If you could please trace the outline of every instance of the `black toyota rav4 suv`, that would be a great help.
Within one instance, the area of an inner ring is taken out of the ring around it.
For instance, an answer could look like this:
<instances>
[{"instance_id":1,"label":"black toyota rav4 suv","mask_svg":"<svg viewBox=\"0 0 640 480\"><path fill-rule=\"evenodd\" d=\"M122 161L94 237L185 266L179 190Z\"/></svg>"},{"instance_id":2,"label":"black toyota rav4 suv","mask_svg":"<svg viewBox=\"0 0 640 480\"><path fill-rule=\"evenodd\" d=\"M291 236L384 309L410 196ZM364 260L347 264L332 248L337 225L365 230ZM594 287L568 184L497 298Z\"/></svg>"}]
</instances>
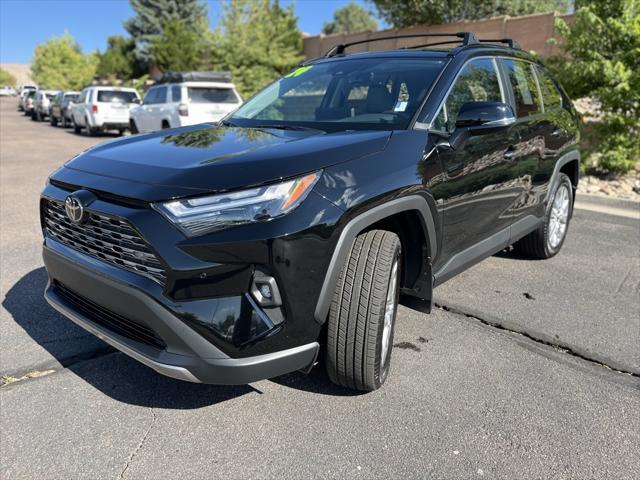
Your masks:
<instances>
[{"instance_id":1,"label":"black toyota rav4 suv","mask_svg":"<svg viewBox=\"0 0 640 480\"><path fill-rule=\"evenodd\" d=\"M511 245L536 258L550 258L560 250L567 233L579 173L578 118L564 91L539 63L510 40L483 41L466 32L445 39L452 49L429 45L392 51L348 53L349 44L336 46L323 57L306 62L263 90L221 122L169 130L110 141L81 153L52 174L41 197L41 221L44 234L44 259L49 277L45 297L55 309L116 348L165 375L192 382L242 384L298 370L307 371L322 360L332 381L359 390L377 390L388 376L397 303L414 296L425 311L431 307L432 289L485 258Z\"/></svg>"}]
</instances>

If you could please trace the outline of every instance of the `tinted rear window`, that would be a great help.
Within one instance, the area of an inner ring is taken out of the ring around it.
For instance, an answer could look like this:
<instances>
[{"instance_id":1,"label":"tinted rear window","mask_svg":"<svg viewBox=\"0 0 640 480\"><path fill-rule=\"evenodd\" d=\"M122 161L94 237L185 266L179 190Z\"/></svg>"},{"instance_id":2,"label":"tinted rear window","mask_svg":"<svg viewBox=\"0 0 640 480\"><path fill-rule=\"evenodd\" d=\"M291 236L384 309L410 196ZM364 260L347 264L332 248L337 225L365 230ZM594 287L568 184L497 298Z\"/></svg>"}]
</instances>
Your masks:
<instances>
[{"instance_id":1,"label":"tinted rear window","mask_svg":"<svg viewBox=\"0 0 640 480\"><path fill-rule=\"evenodd\" d=\"M66 94L64 98L70 101L75 101L78 97L78 95L76 94Z\"/></svg>"},{"instance_id":2,"label":"tinted rear window","mask_svg":"<svg viewBox=\"0 0 640 480\"><path fill-rule=\"evenodd\" d=\"M57 94L46 94L46 96L49 100L53 100L55 98Z\"/></svg>"},{"instance_id":3,"label":"tinted rear window","mask_svg":"<svg viewBox=\"0 0 640 480\"><path fill-rule=\"evenodd\" d=\"M99 102L107 102L132 103L133 100L137 98L136 94L134 92L122 91L112 91L102 90L98 91L97 100Z\"/></svg>"},{"instance_id":4,"label":"tinted rear window","mask_svg":"<svg viewBox=\"0 0 640 480\"><path fill-rule=\"evenodd\" d=\"M238 103L238 100L232 89L216 88L204 88L188 87L188 95L190 102L195 103Z\"/></svg>"}]
</instances>

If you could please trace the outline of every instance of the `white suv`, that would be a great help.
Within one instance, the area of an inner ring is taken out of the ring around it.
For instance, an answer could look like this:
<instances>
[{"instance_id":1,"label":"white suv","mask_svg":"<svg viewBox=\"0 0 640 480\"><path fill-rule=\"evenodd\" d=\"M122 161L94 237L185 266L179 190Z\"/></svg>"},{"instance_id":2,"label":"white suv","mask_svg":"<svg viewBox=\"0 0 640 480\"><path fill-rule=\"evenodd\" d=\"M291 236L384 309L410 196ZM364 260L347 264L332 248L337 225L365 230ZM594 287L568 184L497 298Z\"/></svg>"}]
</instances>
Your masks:
<instances>
[{"instance_id":1,"label":"white suv","mask_svg":"<svg viewBox=\"0 0 640 480\"><path fill-rule=\"evenodd\" d=\"M132 88L126 88L102 86L91 86L83 90L72 108L71 117L75 132L79 133L83 128L90 136L109 129L117 130L122 133L129 128L130 109L140 102L140 98L136 90Z\"/></svg>"},{"instance_id":2,"label":"white suv","mask_svg":"<svg viewBox=\"0 0 640 480\"><path fill-rule=\"evenodd\" d=\"M235 87L230 81L230 77L223 77L224 81L189 81L162 83L150 88L144 98L143 104L133 109L131 113L130 127L132 133L140 133L210 122L215 122L219 120L242 104L242 100Z\"/></svg>"}]
</instances>

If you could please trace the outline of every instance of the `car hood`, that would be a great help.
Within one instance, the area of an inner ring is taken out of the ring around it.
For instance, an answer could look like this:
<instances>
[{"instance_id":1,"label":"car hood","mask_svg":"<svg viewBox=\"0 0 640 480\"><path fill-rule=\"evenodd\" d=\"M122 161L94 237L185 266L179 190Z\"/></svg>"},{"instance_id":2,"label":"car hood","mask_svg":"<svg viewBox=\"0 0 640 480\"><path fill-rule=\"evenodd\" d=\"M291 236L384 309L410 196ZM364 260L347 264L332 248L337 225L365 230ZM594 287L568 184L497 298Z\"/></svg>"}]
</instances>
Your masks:
<instances>
[{"instance_id":1,"label":"car hood","mask_svg":"<svg viewBox=\"0 0 640 480\"><path fill-rule=\"evenodd\" d=\"M268 129L257 129L199 125L110 141L89 149L68 162L65 166L53 175L52 179L74 185L101 190L114 194L151 201L209 192L229 190L271 182L317 170L383 150L390 136L391 131L356 131L332 133Z\"/></svg>"}]
</instances>

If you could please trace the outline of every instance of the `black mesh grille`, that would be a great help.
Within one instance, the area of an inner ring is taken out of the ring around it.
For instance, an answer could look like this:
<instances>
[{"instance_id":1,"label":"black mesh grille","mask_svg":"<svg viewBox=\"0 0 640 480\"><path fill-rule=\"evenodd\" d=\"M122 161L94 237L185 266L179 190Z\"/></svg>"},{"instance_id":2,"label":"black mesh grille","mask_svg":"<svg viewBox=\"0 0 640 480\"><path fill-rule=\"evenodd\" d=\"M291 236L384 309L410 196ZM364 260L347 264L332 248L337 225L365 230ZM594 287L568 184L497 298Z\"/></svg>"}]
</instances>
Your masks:
<instances>
[{"instance_id":1,"label":"black mesh grille","mask_svg":"<svg viewBox=\"0 0 640 480\"><path fill-rule=\"evenodd\" d=\"M81 295L69 289L59 282L55 282L56 292L64 300L73 306L92 321L112 331L117 334L159 349L165 349L166 345L151 328L138 323L124 317L101 306Z\"/></svg>"},{"instance_id":2,"label":"black mesh grille","mask_svg":"<svg viewBox=\"0 0 640 480\"><path fill-rule=\"evenodd\" d=\"M166 272L154 253L131 225L123 219L108 216L94 212L89 212L89 216L86 222L81 224L72 223L68 218L65 212L63 203L51 200L43 200L43 218L45 231L48 236L74 249L111 264L153 279L164 286L166 281Z\"/></svg>"}]
</instances>

